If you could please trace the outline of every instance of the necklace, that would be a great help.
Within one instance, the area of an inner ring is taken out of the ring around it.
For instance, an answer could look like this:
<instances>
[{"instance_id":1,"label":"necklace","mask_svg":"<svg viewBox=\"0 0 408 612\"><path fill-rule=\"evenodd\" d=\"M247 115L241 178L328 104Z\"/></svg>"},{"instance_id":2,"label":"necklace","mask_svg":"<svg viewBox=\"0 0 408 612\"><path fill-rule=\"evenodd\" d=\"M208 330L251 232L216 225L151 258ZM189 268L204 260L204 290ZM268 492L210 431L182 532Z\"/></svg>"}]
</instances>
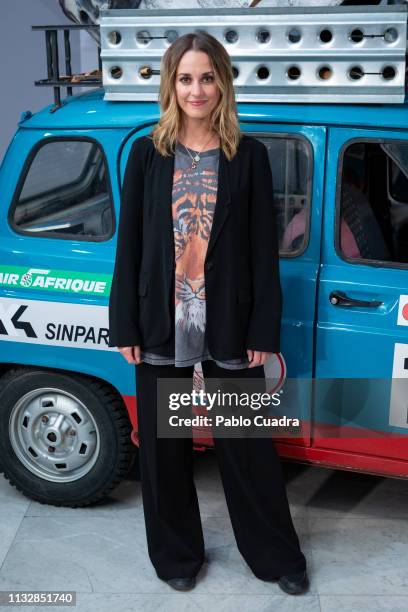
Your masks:
<instances>
[{"instance_id":1,"label":"necklace","mask_svg":"<svg viewBox=\"0 0 408 612\"><path fill-rule=\"evenodd\" d=\"M202 150L197 151L195 155L193 156L190 152L188 148L183 144L183 145L186 150L192 161L191 168L192 169L196 168L201 158L199 154L200 154L208 143L211 138L211 133L210 136L205 143L201 149Z\"/></svg>"}]
</instances>

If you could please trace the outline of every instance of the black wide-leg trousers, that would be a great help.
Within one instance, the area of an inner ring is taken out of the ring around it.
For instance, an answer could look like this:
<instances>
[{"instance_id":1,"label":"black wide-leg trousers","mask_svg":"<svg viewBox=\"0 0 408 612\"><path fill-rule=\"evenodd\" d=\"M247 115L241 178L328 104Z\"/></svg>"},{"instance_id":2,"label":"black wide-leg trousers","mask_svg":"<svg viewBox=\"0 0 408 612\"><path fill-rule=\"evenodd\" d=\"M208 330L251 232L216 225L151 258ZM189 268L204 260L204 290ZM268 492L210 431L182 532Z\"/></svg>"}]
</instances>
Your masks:
<instances>
[{"instance_id":1,"label":"black wide-leg trousers","mask_svg":"<svg viewBox=\"0 0 408 612\"><path fill-rule=\"evenodd\" d=\"M196 576L204 562L204 541L197 495L193 477L193 438L162 438L157 436L157 378L192 378L194 366L154 365L143 362L136 367L140 473L147 542L149 556L158 576L163 579ZM271 437L242 437L228 438L214 436L214 445L231 522L238 549L256 577L267 580L306 569L306 560L300 548L298 537L292 521L280 460ZM219 367L213 360L204 360L202 364L204 378L265 378L263 366L233 370Z\"/></svg>"}]
</instances>

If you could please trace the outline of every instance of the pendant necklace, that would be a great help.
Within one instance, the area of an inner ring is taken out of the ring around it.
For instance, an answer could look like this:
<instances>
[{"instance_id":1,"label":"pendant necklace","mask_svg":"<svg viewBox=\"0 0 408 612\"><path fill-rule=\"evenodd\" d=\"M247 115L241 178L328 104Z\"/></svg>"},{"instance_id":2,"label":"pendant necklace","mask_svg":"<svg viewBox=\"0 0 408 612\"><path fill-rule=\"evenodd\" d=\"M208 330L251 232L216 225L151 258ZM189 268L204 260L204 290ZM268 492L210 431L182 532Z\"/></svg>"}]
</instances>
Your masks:
<instances>
[{"instance_id":1,"label":"pendant necklace","mask_svg":"<svg viewBox=\"0 0 408 612\"><path fill-rule=\"evenodd\" d=\"M197 166L200 160L201 159L200 154L208 143L211 138L211 133L210 136L203 146L201 150L196 152L194 156L191 154L187 147L183 144L183 145L191 159L192 160L191 169L195 169Z\"/></svg>"}]
</instances>

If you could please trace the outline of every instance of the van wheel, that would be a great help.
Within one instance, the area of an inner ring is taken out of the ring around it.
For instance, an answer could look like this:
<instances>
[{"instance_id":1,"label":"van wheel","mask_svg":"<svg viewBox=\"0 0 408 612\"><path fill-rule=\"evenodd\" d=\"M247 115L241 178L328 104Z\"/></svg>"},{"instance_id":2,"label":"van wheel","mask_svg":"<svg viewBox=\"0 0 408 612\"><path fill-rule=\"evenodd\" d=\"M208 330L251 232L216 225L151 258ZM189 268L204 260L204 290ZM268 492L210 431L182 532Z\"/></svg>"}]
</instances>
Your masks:
<instances>
[{"instance_id":1,"label":"van wheel","mask_svg":"<svg viewBox=\"0 0 408 612\"><path fill-rule=\"evenodd\" d=\"M80 374L60 372L45 369L18 367L8 371L0 379L0 470L12 485L28 497L39 502L59 506L78 507L88 505L105 496L127 475L134 459L134 447L130 438L131 424L126 410L121 399L108 385Z\"/></svg>"}]
</instances>

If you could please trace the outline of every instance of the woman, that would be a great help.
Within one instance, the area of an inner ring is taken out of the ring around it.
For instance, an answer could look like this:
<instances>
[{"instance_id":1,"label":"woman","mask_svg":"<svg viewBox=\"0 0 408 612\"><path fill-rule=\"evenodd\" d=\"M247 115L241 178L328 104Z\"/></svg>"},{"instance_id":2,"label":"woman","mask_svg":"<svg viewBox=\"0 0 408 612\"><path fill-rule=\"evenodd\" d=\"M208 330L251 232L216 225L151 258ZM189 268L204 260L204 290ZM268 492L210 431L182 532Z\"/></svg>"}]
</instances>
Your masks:
<instances>
[{"instance_id":1,"label":"woman","mask_svg":"<svg viewBox=\"0 0 408 612\"><path fill-rule=\"evenodd\" d=\"M234 95L232 69L228 53L214 37L201 31L180 36L162 56L160 94L161 118L149 136L137 137L130 152L123 185L116 258L109 306L110 346L116 346L129 364L136 364L140 471L149 556L159 577L177 590L191 590L204 559L204 543L192 465L192 438L162 438L157 436L156 385L158 378L192 378L195 363L201 362L206 381L212 377L226 380L233 377L264 379L264 363L269 355L279 351L281 295L271 172L266 146L258 140L240 133ZM239 550L257 578L265 580L279 579L279 586L289 594L304 592L308 586L305 561L291 518L280 462L271 438L213 438L232 525Z\"/></svg>"}]
</instances>

